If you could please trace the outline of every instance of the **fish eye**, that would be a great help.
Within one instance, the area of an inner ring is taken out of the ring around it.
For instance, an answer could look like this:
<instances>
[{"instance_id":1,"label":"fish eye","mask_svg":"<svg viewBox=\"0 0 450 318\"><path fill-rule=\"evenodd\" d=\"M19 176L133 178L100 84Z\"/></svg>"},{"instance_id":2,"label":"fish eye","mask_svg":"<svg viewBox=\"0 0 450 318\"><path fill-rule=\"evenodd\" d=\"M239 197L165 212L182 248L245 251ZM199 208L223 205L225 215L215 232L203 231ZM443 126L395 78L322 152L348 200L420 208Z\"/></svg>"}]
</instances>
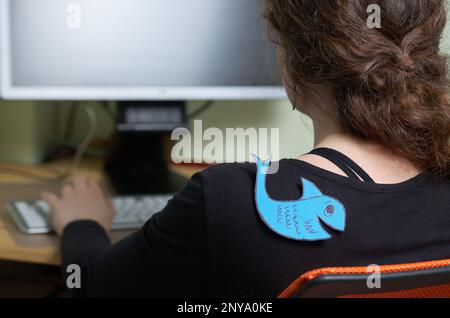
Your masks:
<instances>
[{"instance_id":1,"label":"fish eye","mask_svg":"<svg viewBox=\"0 0 450 318\"><path fill-rule=\"evenodd\" d=\"M325 216L329 217L333 216L335 209L334 205L330 204L326 206L325 211Z\"/></svg>"}]
</instances>

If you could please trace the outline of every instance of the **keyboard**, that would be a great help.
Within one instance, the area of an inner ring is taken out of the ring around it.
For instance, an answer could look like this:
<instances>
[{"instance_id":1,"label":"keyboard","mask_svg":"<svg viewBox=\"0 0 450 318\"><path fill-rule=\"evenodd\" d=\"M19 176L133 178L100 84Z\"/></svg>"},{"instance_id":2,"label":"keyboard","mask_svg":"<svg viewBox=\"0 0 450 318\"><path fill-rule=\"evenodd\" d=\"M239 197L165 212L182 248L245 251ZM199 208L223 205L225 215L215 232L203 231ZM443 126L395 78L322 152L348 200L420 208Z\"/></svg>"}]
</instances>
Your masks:
<instances>
[{"instance_id":1,"label":"keyboard","mask_svg":"<svg viewBox=\"0 0 450 318\"><path fill-rule=\"evenodd\" d=\"M112 201L115 207L116 212L112 227L112 230L131 230L138 229L144 225L154 214L163 210L173 195L152 195L150 196L136 196L114 197ZM53 231L51 223L51 209L46 202L38 200L36 201L14 201L7 204L9 212L20 231L29 234L38 234L49 233Z\"/></svg>"}]
</instances>

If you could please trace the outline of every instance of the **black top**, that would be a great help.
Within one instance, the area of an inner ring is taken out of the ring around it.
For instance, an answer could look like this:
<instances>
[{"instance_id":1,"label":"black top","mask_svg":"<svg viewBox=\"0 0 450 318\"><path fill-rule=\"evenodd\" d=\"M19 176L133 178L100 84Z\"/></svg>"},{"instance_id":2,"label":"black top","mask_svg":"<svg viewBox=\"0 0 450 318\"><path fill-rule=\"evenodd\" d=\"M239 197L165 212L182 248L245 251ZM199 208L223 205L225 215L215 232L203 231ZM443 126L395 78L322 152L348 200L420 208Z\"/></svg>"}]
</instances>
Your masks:
<instances>
[{"instance_id":1,"label":"black top","mask_svg":"<svg viewBox=\"0 0 450 318\"><path fill-rule=\"evenodd\" d=\"M194 176L161 213L157 214L139 231L112 247L104 230L94 222L86 221L75 222L66 227L62 240L62 252L64 268L70 264L80 264L82 273L82 289L76 293L83 296L218 296L241 297L275 297L302 273L314 269L332 266L361 266L406 263L450 258L450 182L423 174L397 185L382 185L374 183L366 173L344 155L327 150L317 153L328 158L348 172L349 178L338 175L298 160L280 160L278 173L267 177L267 190L272 198L280 200L297 200L302 194L300 178L307 178L320 188L324 194L336 198L346 206L347 224L345 232L340 233L327 229L333 237L329 240L317 242L303 242L287 239L273 232L263 221L256 210L254 193L256 173L256 164L229 164L216 166Z\"/></svg>"}]
</instances>

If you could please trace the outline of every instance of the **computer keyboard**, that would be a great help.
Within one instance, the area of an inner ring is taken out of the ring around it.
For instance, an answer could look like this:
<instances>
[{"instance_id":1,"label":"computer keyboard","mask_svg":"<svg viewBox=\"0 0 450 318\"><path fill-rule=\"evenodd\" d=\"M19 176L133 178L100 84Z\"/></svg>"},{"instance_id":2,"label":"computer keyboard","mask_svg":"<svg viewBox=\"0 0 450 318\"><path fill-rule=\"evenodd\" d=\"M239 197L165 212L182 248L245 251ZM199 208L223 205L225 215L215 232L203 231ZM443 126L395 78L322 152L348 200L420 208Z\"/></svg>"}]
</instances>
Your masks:
<instances>
[{"instance_id":1,"label":"computer keyboard","mask_svg":"<svg viewBox=\"0 0 450 318\"><path fill-rule=\"evenodd\" d=\"M136 196L114 197L112 201L116 209L116 213L111 230L130 230L139 228L156 213L162 211L172 197L172 195L153 195L149 196ZM14 201L7 204L8 209L18 228L23 232L30 234L39 234L52 232L51 219L51 209L46 202L37 200L38 201Z\"/></svg>"}]
</instances>

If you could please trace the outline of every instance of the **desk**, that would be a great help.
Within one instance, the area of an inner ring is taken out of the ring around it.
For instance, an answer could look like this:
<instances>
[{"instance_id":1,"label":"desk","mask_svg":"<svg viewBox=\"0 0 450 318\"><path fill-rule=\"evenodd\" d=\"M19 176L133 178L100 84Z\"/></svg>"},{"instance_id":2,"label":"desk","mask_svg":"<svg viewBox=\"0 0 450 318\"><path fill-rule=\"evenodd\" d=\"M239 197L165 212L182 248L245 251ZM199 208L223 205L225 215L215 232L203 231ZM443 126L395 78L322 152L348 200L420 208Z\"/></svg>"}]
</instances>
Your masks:
<instances>
[{"instance_id":1,"label":"desk","mask_svg":"<svg viewBox=\"0 0 450 318\"><path fill-rule=\"evenodd\" d=\"M59 265L59 239L54 235L29 235L21 233L17 228L10 217L5 206L5 202L17 199L34 199L39 198L41 190L58 191L62 184L54 183L45 183L18 176L0 174L0 255L0 260L13 261L46 265ZM102 161L94 159L86 159L79 168L74 170L73 174L80 174L92 177L102 182L106 180L102 167ZM22 167L20 168L33 169L33 172L37 172L48 175L48 169L54 169L62 171L70 167L70 160L62 160L41 166L33 167ZM172 166L172 171L188 178L201 169L193 167L180 167ZM129 235L131 231L115 231L111 233L111 240L115 242ZM0 173L1 169L2 164L0 164Z\"/></svg>"}]
</instances>

